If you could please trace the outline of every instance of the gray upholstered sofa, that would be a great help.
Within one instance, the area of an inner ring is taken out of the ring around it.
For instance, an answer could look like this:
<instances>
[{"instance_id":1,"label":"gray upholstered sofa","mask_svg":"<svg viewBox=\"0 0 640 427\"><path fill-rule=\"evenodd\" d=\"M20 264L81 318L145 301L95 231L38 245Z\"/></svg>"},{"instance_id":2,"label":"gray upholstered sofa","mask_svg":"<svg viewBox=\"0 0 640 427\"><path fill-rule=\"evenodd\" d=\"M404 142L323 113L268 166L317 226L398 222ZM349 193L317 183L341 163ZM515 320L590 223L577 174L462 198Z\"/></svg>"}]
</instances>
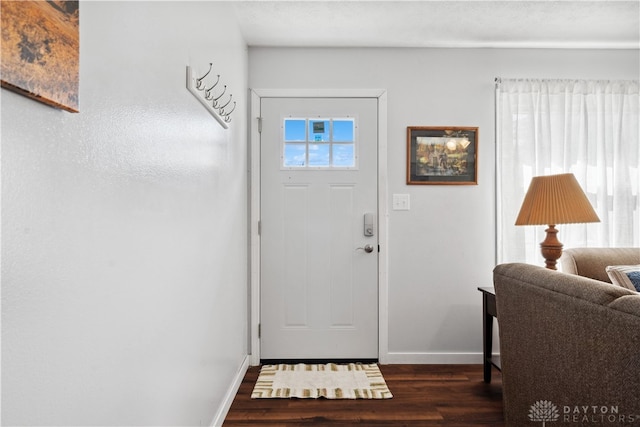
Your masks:
<instances>
[{"instance_id":1,"label":"gray upholstered sofa","mask_svg":"<svg viewBox=\"0 0 640 427\"><path fill-rule=\"evenodd\" d=\"M567 426L640 426L640 293L609 283L577 275L554 271L532 265L515 263L498 265L494 270L494 275L500 343L505 420L508 427L544 425L556 427ZM575 272L582 272L581 258L578 254Z\"/></svg>"}]
</instances>

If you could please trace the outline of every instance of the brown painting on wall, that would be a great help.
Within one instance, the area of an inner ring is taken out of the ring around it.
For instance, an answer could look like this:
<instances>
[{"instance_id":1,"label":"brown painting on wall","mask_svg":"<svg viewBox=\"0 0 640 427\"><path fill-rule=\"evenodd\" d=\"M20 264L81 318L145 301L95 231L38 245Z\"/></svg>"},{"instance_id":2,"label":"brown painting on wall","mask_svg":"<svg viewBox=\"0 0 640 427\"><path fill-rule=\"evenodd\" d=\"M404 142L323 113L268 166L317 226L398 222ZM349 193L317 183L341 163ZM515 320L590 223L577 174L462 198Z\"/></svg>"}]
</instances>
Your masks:
<instances>
[{"instance_id":1,"label":"brown painting on wall","mask_svg":"<svg viewBox=\"0 0 640 427\"><path fill-rule=\"evenodd\" d=\"M478 127L425 127L417 126L415 127L407 127L407 185L477 185Z\"/></svg>"},{"instance_id":2,"label":"brown painting on wall","mask_svg":"<svg viewBox=\"0 0 640 427\"><path fill-rule=\"evenodd\" d=\"M79 1L60 1L56 0L38 1L4 1L0 2L2 35L1 54L1 83L3 87L47 104L51 106L73 112L79 112Z\"/></svg>"}]
</instances>

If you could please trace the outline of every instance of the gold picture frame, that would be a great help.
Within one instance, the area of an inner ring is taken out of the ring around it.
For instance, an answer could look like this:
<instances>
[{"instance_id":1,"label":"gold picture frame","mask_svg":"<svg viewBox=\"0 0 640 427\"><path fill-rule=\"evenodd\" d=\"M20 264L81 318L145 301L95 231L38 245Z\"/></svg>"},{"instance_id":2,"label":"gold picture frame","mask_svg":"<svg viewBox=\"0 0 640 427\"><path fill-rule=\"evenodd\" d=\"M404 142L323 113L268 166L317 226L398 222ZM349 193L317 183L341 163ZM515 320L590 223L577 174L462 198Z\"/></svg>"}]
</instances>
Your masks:
<instances>
[{"instance_id":1,"label":"gold picture frame","mask_svg":"<svg viewBox=\"0 0 640 427\"><path fill-rule=\"evenodd\" d=\"M72 112L79 112L79 1L2 1L0 7L2 31L1 50L1 86L7 89L57 108Z\"/></svg>"},{"instance_id":2,"label":"gold picture frame","mask_svg":"<svg viewBox=\"0 0 640 427\"><path fill-rule=\"evenodd\" d=\"M478 155L478 127L439 127L411 126L407 129L407 185L477 185L478 181L477 173Z\"/></svg>"}]
</instances>

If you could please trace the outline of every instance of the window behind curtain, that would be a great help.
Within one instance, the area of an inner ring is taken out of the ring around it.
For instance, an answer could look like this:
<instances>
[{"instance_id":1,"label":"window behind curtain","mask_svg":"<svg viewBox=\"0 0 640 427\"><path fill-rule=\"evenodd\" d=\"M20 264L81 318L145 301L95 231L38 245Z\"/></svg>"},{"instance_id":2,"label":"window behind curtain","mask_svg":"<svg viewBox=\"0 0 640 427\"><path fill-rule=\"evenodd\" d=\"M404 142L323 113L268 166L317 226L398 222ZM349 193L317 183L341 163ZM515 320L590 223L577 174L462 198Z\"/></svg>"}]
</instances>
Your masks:
<instances>
[{"instance_id":1,"label":"window behind curtain","mask_svg":"<svg viewBox=\"0 0 640 427\"><path fill-rule=\"evenodd\" d=\"M640 157L638 81L534 80L502 80L496 82L497 194L498 262L524 262L543 265L538 243L544 239L544 226L515 226L514 222L532 177L536 176L570 172L575 175L600 218L600 224L560 224L558 237L565 247L640 247Z\"/></svg>"}]
</instances>

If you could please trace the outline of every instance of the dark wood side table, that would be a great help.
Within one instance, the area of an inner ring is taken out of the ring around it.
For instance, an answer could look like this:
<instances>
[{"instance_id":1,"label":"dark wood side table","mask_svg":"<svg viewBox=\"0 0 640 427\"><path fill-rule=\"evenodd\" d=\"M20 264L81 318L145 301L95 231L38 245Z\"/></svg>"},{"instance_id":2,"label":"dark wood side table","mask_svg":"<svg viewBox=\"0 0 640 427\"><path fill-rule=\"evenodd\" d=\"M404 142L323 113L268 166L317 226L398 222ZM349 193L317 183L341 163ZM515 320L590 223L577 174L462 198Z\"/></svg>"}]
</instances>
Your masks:
<instances>
[{"instance_id":1,"label":"dark wood side table","mask_svg":"<svg viewBox=\"0 0 640 427\"><path fill-rule=\"evenodd\" d=\"M484 382L489 383L491 380L491 371L493 365L499 370L501 369L499 356L492 356L493 336L493 318L497 316L495 295L495 291L493 287L478 287L478 290L482 292L483 302L483 354L484 376Z\"/></svg>"}]
</instances>

